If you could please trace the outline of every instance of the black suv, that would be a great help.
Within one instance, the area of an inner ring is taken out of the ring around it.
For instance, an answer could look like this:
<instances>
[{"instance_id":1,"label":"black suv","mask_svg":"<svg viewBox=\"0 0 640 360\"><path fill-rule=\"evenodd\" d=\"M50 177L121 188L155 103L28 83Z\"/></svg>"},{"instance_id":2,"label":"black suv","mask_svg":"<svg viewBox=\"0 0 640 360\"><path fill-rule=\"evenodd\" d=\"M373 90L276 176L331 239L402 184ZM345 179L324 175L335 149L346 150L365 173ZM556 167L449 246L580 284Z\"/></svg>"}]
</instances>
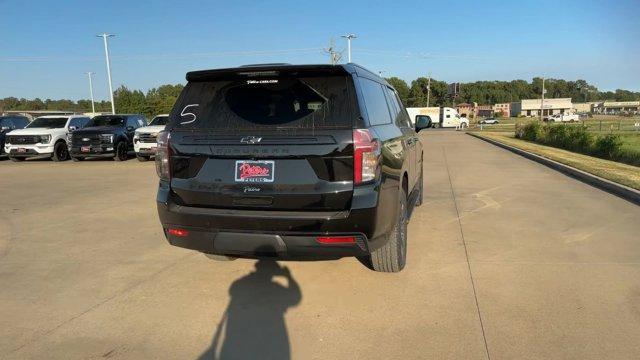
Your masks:
<instances>
[{"instance_id":1,"label":"black suv","mask_svg":"<svg viewBox=\"0 0 640 360\"><path fill-rule=\"evenodd\" d=\"M144 116L136 114L118 114L114 115L100 115L95 117L82 129L75 130L70 136L69 149L71 158L75 161L79 161L83 160L87 157L112 157L118 161L124 161L128 159L130 153L133 153L133 138L136 129L147 125L147 121Z\"/></svg>"},{"instance_id":2,"label":"black suv","mask_svg":"<svg viewBox=\"0 0 640 360\"><path fill-rule=\"evenodd\" d=\"M357 65L302 65L273 64L191 72L186 75L188 82L174 106L166 129L159 134L156 167L160 179L157 201L159 216L167 239L173 245L196 250L221 258L333 259L348 256L357 256L377 271L398 272L406 265L408 209L422 203L422 145L396 92L384 79Z\"/></svg>"},{"instance_id":3,"label":"black suv","mask_svg":"<svg viewBox=\"0 0 640 360\"><path fill-rule=\"evenodd\" d=\"M5 142L6 134L11 131L17 129L22 129L26 127L29 123L29 119L27 117L16 115L8 115L6 116L0 116L0 156L6 156L5 149Z\"/></svg>"}]
</instances>

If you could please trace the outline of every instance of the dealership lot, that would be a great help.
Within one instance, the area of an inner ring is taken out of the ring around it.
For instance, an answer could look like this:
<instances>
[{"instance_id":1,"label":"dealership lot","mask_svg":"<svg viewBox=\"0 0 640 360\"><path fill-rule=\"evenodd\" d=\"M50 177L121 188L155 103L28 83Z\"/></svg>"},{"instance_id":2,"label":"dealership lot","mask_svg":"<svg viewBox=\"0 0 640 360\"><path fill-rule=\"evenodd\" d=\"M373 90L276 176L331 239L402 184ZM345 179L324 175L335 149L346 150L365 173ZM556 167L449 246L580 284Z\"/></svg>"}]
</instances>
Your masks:
<instances>
[{"instance_id":1,"label":"dealership lot","mask_svg":"<svg viewBox=\"0 0 640 360\"><path fill-rule=\"evenodd\" d=\"M420 132L425 149L425 205L415 210L409 228L408 266L399 274L372 273L353 258L327 262L284 262L297 286L286 280L283 272L272 266L258 271L266 276L246 276L255 270L256 261L213 262L202 255L166 244L155 211L156 174L152 163L97 161L55 163L47 161L0 162L0 358L211 358L222 347L240 353L258 336L271 338L275 347L264 349L253 358L281 358L274 351L288 345L293 359L354 359L425 358L475 359L551 358L564 359L637 358L640 352L640 207L572 179L542 166L457 131Z\"/></svg>"}]
</instances>

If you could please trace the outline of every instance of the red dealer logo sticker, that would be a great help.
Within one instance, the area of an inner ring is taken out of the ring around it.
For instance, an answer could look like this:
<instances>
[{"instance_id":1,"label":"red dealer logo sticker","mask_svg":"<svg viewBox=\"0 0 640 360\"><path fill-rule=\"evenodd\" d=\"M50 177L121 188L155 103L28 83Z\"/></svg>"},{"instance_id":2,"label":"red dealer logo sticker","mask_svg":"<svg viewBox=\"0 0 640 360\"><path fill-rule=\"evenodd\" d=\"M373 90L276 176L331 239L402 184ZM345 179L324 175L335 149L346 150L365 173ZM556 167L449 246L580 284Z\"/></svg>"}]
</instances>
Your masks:
<instances>
[{"instance_id":1,"label":"red dealer logo sticker","mask_svg":"<svg viewBox=\"0 0 640 360\"><path fill-rule=\"evenodd\" d=\"M274 161L260 161L238 160L235 164L235 181L240 182L274 182Z\"/></svg>"}]
</instances>

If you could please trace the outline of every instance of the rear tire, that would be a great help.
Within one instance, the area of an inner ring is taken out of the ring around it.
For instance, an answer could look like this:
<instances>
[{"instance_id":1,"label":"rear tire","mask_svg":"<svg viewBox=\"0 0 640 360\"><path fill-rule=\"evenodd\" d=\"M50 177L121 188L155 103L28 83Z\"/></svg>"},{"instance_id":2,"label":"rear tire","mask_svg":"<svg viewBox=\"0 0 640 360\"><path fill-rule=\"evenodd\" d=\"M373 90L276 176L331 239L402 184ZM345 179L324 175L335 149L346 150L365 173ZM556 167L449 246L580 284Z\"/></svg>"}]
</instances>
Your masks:
<instances>
[{"instance_id":1,"label":"rear tire","mask_svg":"<svg viewBox=\"0 0 640 360\"><path fill-rule=\"evenodd\" d=\"M21 162L25 160L24 158L16 157L9 157L10 160L14 162Z\"/></svg>"},{"instance_id":2,"label":"rear tire","mask_svg":"<svg viewBox=\"0 0 640 360\"><path fill-rule=\"evenodd\" d=\"M62 141L59 142L54 145L54 151L52 155L52 160L56 162L65 161L69 159L69 155L67 145Z\"/></svg>"},{"instance_id":3,"label":"rear tire","mask_svg":"<svg viewBox=\"0 0 640 360\"><path fill-rule=\"evenodd\" d=\"M128 159L127 146L126 142L124 141L120 141L116 146L116 153L114 157L115 162L116 161L125 161Z\"/></svg>"},{"instance_id":4,"label":"rear tire","mask_svg":"<svg viewBox=\"0 0 640 360\"><path fill-rule=\"evenodd\" d=\"M387 243L379 249L373 251L370 256L371 265L374 270L380 272L398 272L402 270L406 263L407 241L407 200L405 191L399 189L399 199L397 219L392 231L387 236Z\"/></svg>"},{"instance_id":5,"label":"rear tire","mask_svg":"<svg viewBox=\"0 0 640 360\"><path fill-rule=\"evenodd\" d=\"M150 156L145 156L136 154L136 156L137 160L141 162L145 162L150 160Z\"/></svg>"}]
</instances>

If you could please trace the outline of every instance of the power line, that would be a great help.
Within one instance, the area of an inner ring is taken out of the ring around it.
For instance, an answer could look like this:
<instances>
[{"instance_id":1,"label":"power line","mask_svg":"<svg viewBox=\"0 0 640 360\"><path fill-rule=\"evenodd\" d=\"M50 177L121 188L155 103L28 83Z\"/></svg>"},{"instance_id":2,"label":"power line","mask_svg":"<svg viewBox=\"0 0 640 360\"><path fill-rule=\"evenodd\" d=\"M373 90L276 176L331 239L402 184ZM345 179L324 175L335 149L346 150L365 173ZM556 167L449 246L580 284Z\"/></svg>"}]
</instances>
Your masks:
<instances>
[{"instance_id":1,"label":"power line","mask_svg":"<svg viewBox=\"0 0 640 360\"><path fill-rule=\"evenodd\" d=\"M274 55L296 53L321 53L324 49L320 47L315 48L290 49L276 50L250 51L226 52L193 53L173 54L145 54L112 56L111 60L149 60L166 59L170 60L174 59L178 60L183 59L234 56L249 56ZM64 57L51 55L45 56L24 56L0 57L0 62L26 62L71 61L99 61L102 59L96 56L92 57Z\"/></svg>"}]
</instances>

